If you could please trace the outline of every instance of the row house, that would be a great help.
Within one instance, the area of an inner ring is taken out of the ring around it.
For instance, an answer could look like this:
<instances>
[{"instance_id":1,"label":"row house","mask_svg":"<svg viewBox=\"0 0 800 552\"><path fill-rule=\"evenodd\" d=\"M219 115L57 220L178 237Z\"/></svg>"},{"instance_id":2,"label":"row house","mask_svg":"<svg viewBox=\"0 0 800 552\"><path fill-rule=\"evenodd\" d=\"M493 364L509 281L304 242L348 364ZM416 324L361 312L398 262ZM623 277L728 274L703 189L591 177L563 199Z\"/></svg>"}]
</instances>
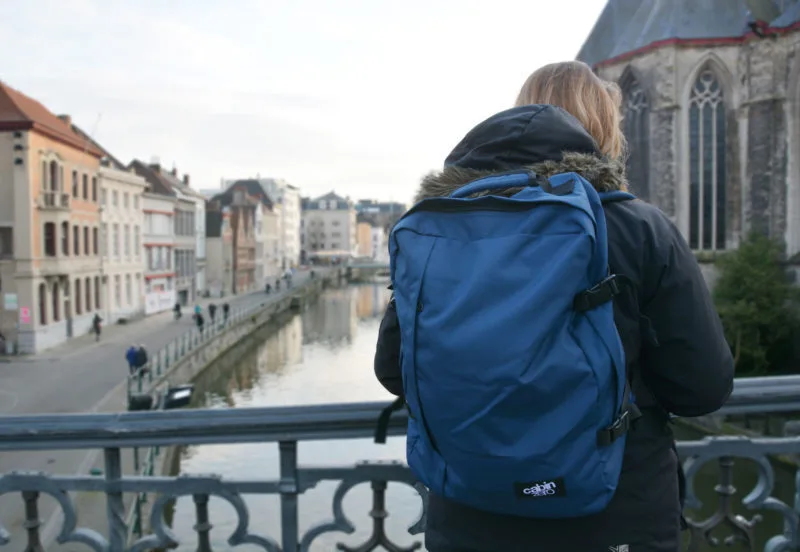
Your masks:
<instances>
[{"instance_id":1,"label":"row house","mask_svg":"<svg viewBox=\"0 0 800 552\"><path fill-rule=\"evenodd\" d=\"M230 210L216 202L211 202L207 205L205 218L207 262L207 282L209 294L213 297L223 297L233 292L233 241L230 220Z\"/></svg>"},{"instance_id":2,"label":"row house","mask_svg":"<svg viewBox=\"0 0 800 552\"><path fill-rule=\"evenodd\" d=\"M278 251L279 263L281 271L297 266L300 262L301 252L301 236L302 200L299 188L290 184L284 180L272 178L262 178L258 176L254 179L273 203L273 211L279 219L275 222L278 228ZM227 189L243 180L223 180L223 188Z\"/></svg>"},{"instance_id":3,"label":"row house","mask_svg":"<svg viewBox=\"0 0 800 552\"><path fill-rule=\"evenodd\" d=\"M357 256L362 257L367 257L373 260L381 262L388 262L388 248L387 233L386 229L383 225L377 224L369 217L358 214L356 218L357 222L356 228Z\"/></svg>"},{"instance_id":4,"label":"row house","mask_svg":"<svg viewBox=\"0 0 800 552\"><path fill-rule=\"evenodd\" d=\"M100 241L101 269L101 315L106 324L133 319L145 314L144 283L145 260L142 239L144 220L142 197L147 187L145 180L126 167L108 151L77 126L68 121L75 132L103 153L98 171L100 194L100 216L101 220Z\"/></svg>"},{"instance_id":5,"label":"row house","mask_svg":"<svg viewBox=\"0 0 800 552\"><path fill-rule=\"evenodd\" d=\"M217 195L229 202L233 197L234 190L241 190L250 196L257 199L259 204L255 213L256 266L255 273L255 281L258 286L262 286L269 282L272 282L283 273L285 264L281 253L282 233L282 212L281 205L273 200L258 180L252 179L234 181L223 193Z\"/></svg>"},{"instance_id":6,"label":"row house","mask_svg":"<svg viewBox=\"0 0 800 552\"><path fill-rule=\"evenodd\" d=\"M149 315L171 309L177 301L175 281L176 275L173 259L173 252L175 245L174 226L173 222L177 200L171 196L152 192L148 190L142 194L143 220L143 252L145 260L144 277L145 282L144 299L145 314Z\"/></svg>"},{"instance_id":7,"label":"row house","mask_svg":"<svg viewBox=\"0 0 800 552\"><path fill-rule=\"evenodd\" d=\"M0 204L0 330L7 343L8 352L35 353L90 331L93 314L102 311L102 271L99 250L101 217L98 175L103 152L74 131L68 117L59 118L37 101L0 82L0 192L4 199Z\"/></svg>"},{"instance_id":8,"label":"row house","mask_svg":"<svg viewBox=\"0 0 800 552\"><path fill-rule=\"evenodd\" d=\"M232 286L230 291L235 294L249 291L264 284L256 280L256 251L257 237L260 233L256 227L257 213L265 206L262 200L249 194L247 184L241 183L232 186L224 192L212 198L209 203L216 209L225 211L227 221L230 227L230 240L231 255L226 255L223 251L223 258L231 258Z\"/></svg>"},{"instance_id":9,"label":"row house","mask_svg":"<svg viewBox=\"0 0 800 552\"><path fill-rule=\"evenodd\" d=\"M135 159L131 164L131 168L146 180L150 192L174 199L171 257L170 263L174 270L174 279L170 282L174 289L176 302L185 306L194 303L205 289L206 252L205 237L205 215L206 201L204 197L190 187L189 175L185 175L182 179L178 178L177 168L167 172L157 163L148 164Z\"/></svg>"}]
</instances>

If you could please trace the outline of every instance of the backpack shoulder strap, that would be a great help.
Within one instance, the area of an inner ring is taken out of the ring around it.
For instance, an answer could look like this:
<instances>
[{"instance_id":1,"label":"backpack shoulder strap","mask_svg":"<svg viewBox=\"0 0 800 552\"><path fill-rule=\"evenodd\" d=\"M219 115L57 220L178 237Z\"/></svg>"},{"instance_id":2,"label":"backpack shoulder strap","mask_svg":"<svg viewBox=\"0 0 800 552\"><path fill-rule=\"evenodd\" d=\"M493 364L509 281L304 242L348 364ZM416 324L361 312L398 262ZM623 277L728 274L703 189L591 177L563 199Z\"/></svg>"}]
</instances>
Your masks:
<instances>
[{"instance_id":1,"label":"backpack shoulder strap","mask_svg":"<svg viewBox=\"0 0 800 552\"><path fill-rule=\"evenodd\" d=\"M631 193L626 191L617 190L615 191L599 192L598 194L601 200L602 204L606 204L611 203L636 199L636 196Z\"/></svg>"}]
</instances>

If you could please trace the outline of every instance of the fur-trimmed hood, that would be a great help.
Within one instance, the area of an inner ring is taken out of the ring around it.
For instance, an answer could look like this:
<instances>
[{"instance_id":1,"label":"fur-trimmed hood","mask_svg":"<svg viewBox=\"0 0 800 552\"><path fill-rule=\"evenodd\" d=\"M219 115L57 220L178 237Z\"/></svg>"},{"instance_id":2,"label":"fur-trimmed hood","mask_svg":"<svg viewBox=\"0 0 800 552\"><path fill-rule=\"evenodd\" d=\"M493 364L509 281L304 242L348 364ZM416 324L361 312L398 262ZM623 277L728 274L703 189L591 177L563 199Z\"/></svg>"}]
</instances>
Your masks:
<instances>
[{"instance_id":1,"label":"fur-trimmed hood","mask_svg":"<svg viewBox=\"0 0 800 552\"><path fill-rule=\"evenodd\" d=\"M506 110L491 117L473 128L447 157L443 171L426 176L422 181L414 202L429 198L446 196L467 183L485 176L514 170L527 169L545 177L564 172L574 172L579 174L601 191L627 190L623 160L609 159L602 156L594 140L574 117L562 109L551 105L529 105ZM518 189L505 190L504 195L513 195Z\"/></svg>"},{"instance_id":2,"label":"fur-trimmed hood","mask_svg":"<svg viewBox=\"0 0 800 552\"><path fill-rule=\"evenodd\" d=\"M575 172L583 177L599 191L614 191L627 189L624 164L619 160L614 160L598 157L592 154L565 152L559 161L549 160L534 164L525 167L542 176L547 177L564 172ZM438 173L432 173L423 178L414 199L415 203L424 199L447 196L457 189L470 182L501 171L481 170L450 166ZM520 188L505 190L502 195L512 195L518 192ZM484 195L490 192L480 192L474 196Z\"/></svg>"}]
</instances>

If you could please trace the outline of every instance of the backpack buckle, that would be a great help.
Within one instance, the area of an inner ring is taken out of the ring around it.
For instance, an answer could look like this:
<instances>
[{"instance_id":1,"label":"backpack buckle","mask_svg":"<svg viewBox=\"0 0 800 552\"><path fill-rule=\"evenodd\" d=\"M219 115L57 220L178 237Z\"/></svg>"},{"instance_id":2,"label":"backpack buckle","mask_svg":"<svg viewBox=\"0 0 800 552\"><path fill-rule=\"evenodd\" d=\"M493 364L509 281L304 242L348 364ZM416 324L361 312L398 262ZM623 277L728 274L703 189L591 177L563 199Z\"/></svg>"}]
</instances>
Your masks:
<instances>
[{"instance_id":1,"label":"backpack buckle","mask_svg":"<svg viewBox=\"0 0 800 552\"><path fill-rule=\"evenodd\" d=\"M597 437L598 446L608 446L624 435L631 428L631 416L628 410L624 410L611 425L599 431Z\"/></svg>"},{"instance_id":2,"label":"backpack buckle","mask_svg":"<svg viewBox=\"0 0 800 552\"><path fill-rule=\"evenodd\" d=\"M593 309L611 300L620 293L620 286L617 280L617 275L612 274L594 286L576 295L573 304L576 311L583 312Z\"/></svg>"}]
</instances>

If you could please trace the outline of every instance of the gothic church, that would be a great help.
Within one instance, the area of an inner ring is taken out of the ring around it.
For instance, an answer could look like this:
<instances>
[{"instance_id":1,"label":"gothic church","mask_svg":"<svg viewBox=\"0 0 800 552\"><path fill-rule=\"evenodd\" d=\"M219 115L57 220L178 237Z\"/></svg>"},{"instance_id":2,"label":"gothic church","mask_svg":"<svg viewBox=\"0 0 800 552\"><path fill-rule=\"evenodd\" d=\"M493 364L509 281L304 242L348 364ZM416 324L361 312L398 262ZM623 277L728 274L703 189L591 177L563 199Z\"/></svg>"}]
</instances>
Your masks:
<instances>
[{"instance_id":1,"label":"gothic church","mask_svg":"<svg viewBox=\"0 0 800 552\"><path fill-rule=\"evenodd\" d=\"M754 228L784 240L791 265L800 267L800 42L800 0L609 0L578 55L602 77L620 84L624 98L624 128L629 144L628 175L635 193L660 207L678 225L701 260L713 260L714 252L735 248L744 234Z\"/></svg>"}]
</instances>

